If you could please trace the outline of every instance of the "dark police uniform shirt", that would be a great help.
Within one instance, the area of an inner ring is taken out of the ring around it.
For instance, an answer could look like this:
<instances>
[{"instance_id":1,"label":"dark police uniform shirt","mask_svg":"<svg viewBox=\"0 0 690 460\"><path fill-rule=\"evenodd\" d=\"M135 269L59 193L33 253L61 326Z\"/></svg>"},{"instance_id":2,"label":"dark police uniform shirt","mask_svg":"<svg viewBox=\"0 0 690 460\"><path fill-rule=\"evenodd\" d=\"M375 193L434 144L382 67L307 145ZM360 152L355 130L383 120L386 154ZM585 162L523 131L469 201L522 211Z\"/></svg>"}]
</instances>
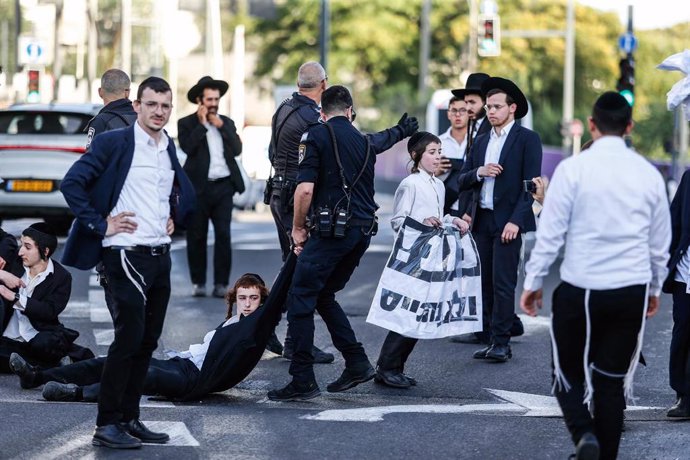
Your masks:
<instances>
[{"instance_id":1,"label":"dark police uniform shirt","mask_svg":"<svg viewBox=\"0 0 690 460\"><path fill-rule=\"evenodd\" d=\"M319 106L312 99L295 92L292 97L283 102L274 115L272 122L272 137L269 149L269 156L272 162L275 176L292 182L296 181L298 170L298 149L302 135L306 132L310 125L318 122L320 115ZM275 137L279 128L281 128L277 140Z\"/></svg>"},{"instance_id":2,"label":"dark police uniform shirt","mask_svg":"<svg viewBox=\"0 0 690 460\"><path fill-rule=\"evenodd\" d=\"M299 171L296 183L308 182L315 184L315 191L311 208L316 209L327 205L332 211L336 206L346 207L347 203L340 174L328 128L323 124L315 124L303 135L299 148ZM371 150L369 160L361 177L353 189L349 209L351 217L359 219L373 219L378 206L374 200L374 167L377 154L387 150L404 137L402 127L395 126L378 133L368 135ZM357 130L345 116L338 116L330 119L327 123L333 127L347 184L351 186L363 167L366 156L366 143L365 136Z\"/></svg>"},{"instance_id":3,"label":"dark police uniform shirt","mask_svg":"<svg viewBox=\"0 0 690 460\"><path fill-rule=\"evenodd\" d=\"M94 137L103 132L115 129L124 128L132 125L136 121L137 115L133 108L132 103L129 99L124 98L111 102L101 109L97 115L89 121L85 129L87 133L87 138L86 149L88 149Z\"/></svg>"}]
</instances>

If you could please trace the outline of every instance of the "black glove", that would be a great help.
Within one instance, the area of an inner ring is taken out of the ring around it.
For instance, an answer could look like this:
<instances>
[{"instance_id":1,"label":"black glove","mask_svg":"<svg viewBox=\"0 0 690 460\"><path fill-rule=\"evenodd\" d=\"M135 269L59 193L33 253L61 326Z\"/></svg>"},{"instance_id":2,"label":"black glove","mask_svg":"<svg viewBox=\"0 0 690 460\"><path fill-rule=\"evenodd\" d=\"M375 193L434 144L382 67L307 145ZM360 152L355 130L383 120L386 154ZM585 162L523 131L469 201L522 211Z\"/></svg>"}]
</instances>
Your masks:
<instances>
[{"instance_id":1,"label":"black glove","mask_svg":"<svg viewBox=\"0 0 690 460\"><path fill-rule=\"evenodd\" d=\"M418 131L419 125L418 120L414 117L408 117L407 113L404 113L400 120L399 120L397 124L402 130L403 134L403 138L409 137L413 134Z\"/></svg>"}]
</instances>

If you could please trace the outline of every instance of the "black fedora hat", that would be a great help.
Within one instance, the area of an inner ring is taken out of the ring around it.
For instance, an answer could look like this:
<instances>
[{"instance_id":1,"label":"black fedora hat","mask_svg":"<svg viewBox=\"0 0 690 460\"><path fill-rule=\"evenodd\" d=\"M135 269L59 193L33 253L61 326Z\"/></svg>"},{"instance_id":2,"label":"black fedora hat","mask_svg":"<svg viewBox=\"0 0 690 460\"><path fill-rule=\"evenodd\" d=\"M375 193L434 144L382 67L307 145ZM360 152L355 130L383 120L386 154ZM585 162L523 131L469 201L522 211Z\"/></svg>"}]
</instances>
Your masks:
<instances>
[{"instance_id":1,"label":"black fedora hat","mask_svg":"<svg viewBox=\"0 0 690 460\"><path fill-rule=\"evenodd\" d=\"M510 80L498 77L491 77L484 81L482 85L482 92L485 99L488 92L493 89L499 89L504 92L513 99L514 103L518 106L515 112L515 119L523 118L528 113L528 103L526 97L516 84L511 81Z\"/></svg>"},{"instance_id":2,"label":"black fedora hat","mask_svg":"<svg viewBox=\"0 0 690 460\"><path fill-rule=\"evenodd\" d=\"M452 94L457 97L463 98L468 94L476 94L483 95L482 90L482 83L491 77L485 73L473 73L468 76L468 78L464 89L455 89L451 90Z\"/></svg>"},{"instance_id":3,"label":"black fedora hat","mask_svg":"<svg viewBox=\"0 0 690 460\"><path fill-rule=\"evenodd\" d=\"M187 96L188 100L193 103L197 103L197 97L203 94L203 90L207 88L215 89L219 90L221 97L226 93L229 87L228 83L222 80L216 80L209 76L204 76L188 91Z\"/></svg>"}]
</instances>

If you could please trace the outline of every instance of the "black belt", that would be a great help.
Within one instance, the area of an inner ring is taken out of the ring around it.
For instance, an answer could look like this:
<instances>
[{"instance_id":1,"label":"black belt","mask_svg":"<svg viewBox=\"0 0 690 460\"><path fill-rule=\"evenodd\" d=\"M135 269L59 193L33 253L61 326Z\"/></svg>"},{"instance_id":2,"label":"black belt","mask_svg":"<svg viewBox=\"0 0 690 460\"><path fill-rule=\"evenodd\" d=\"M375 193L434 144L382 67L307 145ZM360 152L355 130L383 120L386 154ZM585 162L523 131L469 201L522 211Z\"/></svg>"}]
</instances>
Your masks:
<instances>
[{"instance_id":1,"label":"black belt","mask_svg":"<svg viewBox=\"0 0 690 460\"><path fill-rule=\"evenodd\" d=\"M274 179L272 183L273 189L276 190L280 190L286 187L296 185L296 182L287 180L282 180L278 181Z\"/></svg>"},{"instance_id":2,"label":"black belt","mask_svg":"<svg viewBox=\"0 0 690 460\"><path fill-rule=\"evenodd\" d=\"M170 251L171 244L164 244L157 246L136 245L128 246L112 246L106 247L106 249L115 250L122 250L142 253L149 254L153 256L158 256L168 254Z\"/></svg>"},{"instance_id":3,"label":"black belt","mask_svg":"<svg viewBox=\"0 0 690 460\"><path fill-rule=\"evenodd\" d=\"M370 228L374 225L375 219L367 219L351 218L349 219L348 220L348 226L351 227L363 227Z\"/></svg>"},{"instance_id":4,"label":"black belt","mask_svg":"<svg viewBox=\"0 0 690 460\"><path fill-rule=\"evenodd\" d=\"M215 183L222 182L230 179L232 177L230 176L226 176L224 177L220 178L216 178L212 179L210 178L209 177L208 182Z\"/></svg>"}]
</instances>

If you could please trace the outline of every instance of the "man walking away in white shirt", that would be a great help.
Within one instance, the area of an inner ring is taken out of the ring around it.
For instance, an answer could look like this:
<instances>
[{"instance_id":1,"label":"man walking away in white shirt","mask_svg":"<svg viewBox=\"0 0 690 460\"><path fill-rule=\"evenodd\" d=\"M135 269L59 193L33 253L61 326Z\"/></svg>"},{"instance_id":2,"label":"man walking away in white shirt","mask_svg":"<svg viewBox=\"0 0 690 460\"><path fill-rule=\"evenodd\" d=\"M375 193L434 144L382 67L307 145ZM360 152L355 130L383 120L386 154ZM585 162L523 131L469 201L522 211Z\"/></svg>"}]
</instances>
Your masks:
<instances>
[{"instance_id":1,"label":"man walking away in white shirt","mask_svg":"<svg viewBox=\"0 0 690 460\"><path fill-rule=\"evenodd\" d=\"M641 349L646 317L652 317L658 309L661 286L667 272L666 264L671 235L669 209L663 180L660 174L648 161L625 145L622 137L633 129L632 110L623 97L614 92L606 92L596 100L588 125L594 142L588 151L562 161L553 176L541 215L536 244L527 265L521 307L528 315L535 316L542 305L542 282L564 243L565 253L560 272L562 282L553 293L552 310L553 380L555 393L577 450L577 459L615 459L618 451L626 396L632 396L632 380Z\"/></svg>"}]
</instances>

